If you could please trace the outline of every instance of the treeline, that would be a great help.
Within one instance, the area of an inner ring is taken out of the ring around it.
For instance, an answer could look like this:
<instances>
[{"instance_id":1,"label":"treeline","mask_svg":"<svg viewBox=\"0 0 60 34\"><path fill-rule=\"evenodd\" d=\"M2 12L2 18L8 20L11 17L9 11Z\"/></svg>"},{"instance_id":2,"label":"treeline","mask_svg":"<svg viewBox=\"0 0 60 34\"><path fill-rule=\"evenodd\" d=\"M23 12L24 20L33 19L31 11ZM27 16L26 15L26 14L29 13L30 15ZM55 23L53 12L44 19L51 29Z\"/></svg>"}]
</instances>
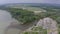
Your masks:
<instances>
[{"instance_id":1,"label":"treeline","mask_svg":"<svg viewBox=\"0 0 60 34\"><path fill-rule=\"evenodd\" d=\"M58 22L59 25L60 23L60 9L47 8L42 8L48 12L42 12L37 15L35 15L33 11L23 10L24 9L12 8L7 8L4 10L8 10L12 15L12 17L13 17L19 21L25 23L33 22L33 21L47 17L48 17L52 18Z\"/></svg>"},{"instance_id":2,"label":"treeline","mask_svg":"<svg viewBox=\"0 0 60 34\"><path fill-rule=\"evenodd\" d=\"M40 18L36 15L35 15L33 11L30 11L21 9L15 8L8 8L7 10L11 13L12 17L16 19L22 23L20 24L30 23L34 21L39 19Z\"/></svg>"},{"instance_id":3,"label":"treeline","mask_svg":"<svg viewBox=\"0 0 60 34\"><path fill-rule=\"evenodd\" d=\"M49 17L52 18L58 22L59 25L60 23L60 9L56 9L48 8L43 9L47 11L46 13L48 18Z\"/></svg>"}]
</instances>

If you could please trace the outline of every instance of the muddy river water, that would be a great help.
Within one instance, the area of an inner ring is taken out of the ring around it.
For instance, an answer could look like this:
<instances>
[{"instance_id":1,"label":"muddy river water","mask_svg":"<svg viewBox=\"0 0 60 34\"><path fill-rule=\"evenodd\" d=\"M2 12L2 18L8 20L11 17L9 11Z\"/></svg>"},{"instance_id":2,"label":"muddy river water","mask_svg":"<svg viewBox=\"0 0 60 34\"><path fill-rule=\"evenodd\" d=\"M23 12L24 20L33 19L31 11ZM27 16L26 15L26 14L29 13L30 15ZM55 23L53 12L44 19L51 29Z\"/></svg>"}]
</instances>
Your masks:
<instances>
[{"instance_id":1,"label":"muddy river water","mask_svg":"<svg viewBox=\"0 0 60 34\"><path fill-rule=\"evenodd\" d=\"M5 30L10 24L12 21L12 20L11 16L9 12L4 10L0 10L0 34L4 34Z\"/></svg>"}]
</instances>

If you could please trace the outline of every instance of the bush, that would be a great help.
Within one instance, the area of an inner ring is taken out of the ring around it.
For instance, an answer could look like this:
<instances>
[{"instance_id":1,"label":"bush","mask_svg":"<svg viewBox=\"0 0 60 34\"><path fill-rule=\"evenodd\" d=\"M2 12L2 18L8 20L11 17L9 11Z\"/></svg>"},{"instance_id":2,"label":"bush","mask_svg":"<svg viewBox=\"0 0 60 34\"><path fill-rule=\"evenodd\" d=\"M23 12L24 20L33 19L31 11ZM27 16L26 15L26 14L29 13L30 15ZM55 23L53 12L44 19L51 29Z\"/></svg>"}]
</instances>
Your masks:
<instances>
[{"instance_id":1,"label":"bush","mask_svg":"<svg viewBox=\"0 0 60 34\"><path fill-rule=\"evenodd\" d=\"M35 15L33 11L30 11L21 9L13 8L9 8L9 11L12 15L12 17L23 23L23 24L32 22L38 19L38 16Z\"/></svg>"},{"instance_id":2,"label":"bush","mask_svg":"<svg viewBox=\"0 0 60 34\"><path fill-rule=\"evenodd\" d=\"M59 25L60 23L60 17L57 17L56 20L58 23Z\"/></svg>"}]
</instances>

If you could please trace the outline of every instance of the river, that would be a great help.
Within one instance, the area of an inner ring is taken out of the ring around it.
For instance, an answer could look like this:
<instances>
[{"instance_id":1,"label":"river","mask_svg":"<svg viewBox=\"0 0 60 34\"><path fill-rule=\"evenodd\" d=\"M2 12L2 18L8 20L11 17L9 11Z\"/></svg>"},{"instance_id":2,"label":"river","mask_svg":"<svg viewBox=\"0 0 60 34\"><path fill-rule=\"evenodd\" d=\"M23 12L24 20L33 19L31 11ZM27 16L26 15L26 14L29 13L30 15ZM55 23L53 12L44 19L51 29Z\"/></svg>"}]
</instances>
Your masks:
<instances>
[{"instance_id":1,"label":"river","mask_svg":"<svg viewBox=\"0 0 60 34\"><path fill-rule=\"evenodd\" d=\"M4 10L0 10L0 34L4 34L4 32L7 26L8 27L12 21L12 18L9 12Z\"/></svg>"},{"instance_id":2,"label":"river","mask_svg":"<svg viewBox=\"0 0 60 34\"><path fill-rule=\"evenodd\" d=\"M11 14L8 11L5 11L5 10L0 10L0 34L17 34L20 33L22 31L26 30L27 28L31 27L33 25L33 23L32 24L29 24L29 25L27 24L27 25L18 25L20 23L16 19L12 18ZM13 28L11 28L12 26ZM14 25L13 24L14 24ZM28 25L28 26L27 26ZM9 27L9 28L8 28Z\"/></svg>"}]
</instances>

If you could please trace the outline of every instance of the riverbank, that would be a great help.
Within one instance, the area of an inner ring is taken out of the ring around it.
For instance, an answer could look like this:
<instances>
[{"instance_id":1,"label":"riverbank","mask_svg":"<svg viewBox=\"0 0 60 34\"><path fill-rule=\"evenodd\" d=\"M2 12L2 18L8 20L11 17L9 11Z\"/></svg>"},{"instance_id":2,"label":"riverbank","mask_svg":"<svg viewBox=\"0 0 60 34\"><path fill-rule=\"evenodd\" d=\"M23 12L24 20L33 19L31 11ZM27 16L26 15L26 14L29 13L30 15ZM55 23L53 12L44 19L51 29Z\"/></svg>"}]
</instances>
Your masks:
<instances>
[{"instance_id":1,"label":"riverbank","mask_svg":"<svg viewBox=\"0 0 60 34\"><path fill-rule=\"evenodd\" d=\"M5 31L6 27L8 27L12 21L12 19L10 13L4 10L0 10L0 34L4 34L4 29Z\"/></svg>"}]
</instances>

